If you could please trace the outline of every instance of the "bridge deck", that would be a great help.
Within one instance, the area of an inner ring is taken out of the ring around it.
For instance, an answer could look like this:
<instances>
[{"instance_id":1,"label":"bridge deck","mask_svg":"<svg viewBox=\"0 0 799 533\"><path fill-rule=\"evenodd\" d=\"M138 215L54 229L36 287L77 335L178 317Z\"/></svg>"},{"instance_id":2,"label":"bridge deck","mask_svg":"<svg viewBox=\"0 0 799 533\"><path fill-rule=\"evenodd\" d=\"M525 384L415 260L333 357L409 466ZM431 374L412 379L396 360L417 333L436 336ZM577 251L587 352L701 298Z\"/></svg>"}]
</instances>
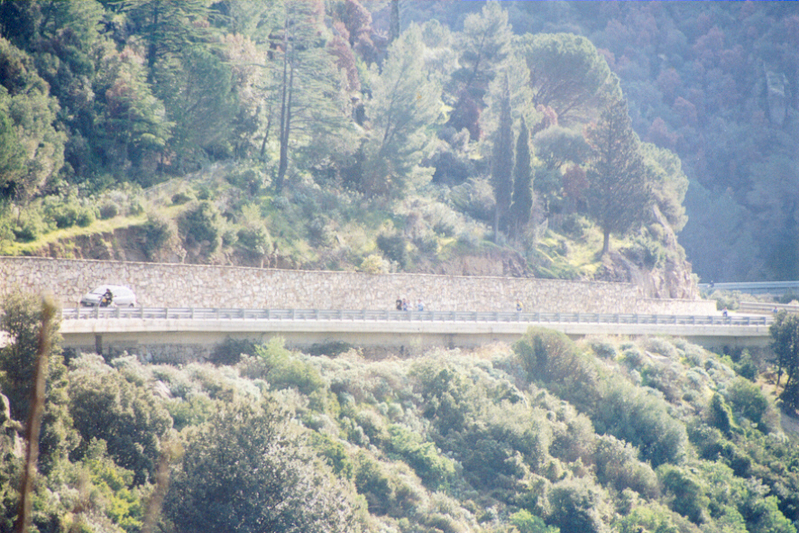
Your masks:
<instances>
[{"instance_id":1,"label":"bridge deck","mask_svg":"<svg viewBox=\"0 0 799 533\"><path fill-rule=\"evenodd\" d=\"M541 326L560 331L574 338L597 335L621 335L625 336L664 335L680 337L709 347L728 345L766 346L769 338L770 316L731 315L727 318L720 315L639 315L576 313L508 313L350 310L346 311L312 310L130 308L96 309L64 309L61 328L65 347L89 349L97 345L133 351L145 346L172 345L212 346L229 338L261 340L280 334L290 345L303 346L322 343L341 342L364 346L442 345L449 346L474 346L498 341L514 342L531 326Z\"/></svg>"}]
</instances>

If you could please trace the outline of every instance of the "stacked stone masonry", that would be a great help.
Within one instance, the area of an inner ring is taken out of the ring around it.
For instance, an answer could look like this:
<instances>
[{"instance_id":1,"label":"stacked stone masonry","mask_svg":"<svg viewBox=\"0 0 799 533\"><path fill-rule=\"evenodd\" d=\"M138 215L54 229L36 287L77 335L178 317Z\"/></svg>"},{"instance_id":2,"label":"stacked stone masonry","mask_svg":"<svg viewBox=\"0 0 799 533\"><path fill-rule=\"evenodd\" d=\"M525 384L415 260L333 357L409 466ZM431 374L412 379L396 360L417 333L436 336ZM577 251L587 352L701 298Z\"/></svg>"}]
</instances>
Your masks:
<instances>
[{"instance_id":1,"label":"stacked stone masonry","mask_svg":"<svg viewBox=\"0 0 799 533\"><path fill-rule=\"evenodd\" d=\"M2 257L0 261L0 296L18 288L26 292L51 292L64 307L76 306L83 294L102 284L126 285L134 289L140 306L157 307L311 309L393 309L397 298L407 299L413 306L421 299L427 310L446 311L513 311L518 299L529 312L559 312L665 314L710 314L715 312L715 303L701 300L658 300L642 298L633 284L519 278L448 276L406 273L377 275L354 272L304 271L179 264L52 259L46 258Z\"/></svg>"}]
</instances>

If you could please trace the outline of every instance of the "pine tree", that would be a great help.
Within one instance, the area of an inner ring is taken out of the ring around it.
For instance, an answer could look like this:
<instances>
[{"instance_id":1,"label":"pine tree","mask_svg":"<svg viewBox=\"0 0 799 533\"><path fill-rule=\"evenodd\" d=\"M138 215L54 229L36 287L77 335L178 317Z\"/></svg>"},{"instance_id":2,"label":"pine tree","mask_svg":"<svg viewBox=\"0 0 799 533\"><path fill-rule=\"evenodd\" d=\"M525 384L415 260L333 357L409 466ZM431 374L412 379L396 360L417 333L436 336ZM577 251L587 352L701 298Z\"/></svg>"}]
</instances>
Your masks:
<instances>
[{"instance_id":1,"label":"pine tree","mask_svg":"<svg viewBox=\"0 0 799 533\"><path fill-rule=\"evenodd\" d=\"M508 13L495 1L490 1L485 4L480 14L471 14L466 17L463 30L458 45L460 55L459 62L462 67L453 73L452 78L455 87L450 88L451 93L459 95L448 123L457 130L465 128L469 130L472 140L478 140L481 136L479 120L481 110L486 106L483 100L491 82L496 76L510 52L512 33L508 20Z\"/></svg>"},{"instance_id":2,"label":"pine tree","mask_svg":"<svg viewBox=\"0 0 799 533\"><path fill-rule=\"evenodd\" d=\"M293 140L301 135L318 144L345 137L346 106L342 80L336 68L336 58L327 46L324 19L324 4L318 0L291 0L285 2L282 27L273 35L272 48L277 51L272 76L276 83L271 89L270 102L266 104L277 111L279 157L277 173L274 186L277 193L282 191L289 165L289 147Z\"/></svg>"},{"instance_id":3,"label":"pine tree","mask_svg":"<svg viewBox=\"0 0 799 533\"><path fill-rule=\"evenodd\" d=\"M424 65L424 45L420 28L413 24L392 44L380 75L373 68L371 73L374 77L371 81L372 97L366 104L366 112L370 128L360 154L363 164L358 186L365 193L372 196L400 196L418 180L429 179L433 173L421 171L419 166L433 136L433 128L439 121L441 114L441 89L438 83L429 77Z\"/></svg>"},{"instance_id":4,"label":"pine tree","mask_svg":"<svg viewBox=\"0 0 799 533\"><path fill-rule=\"evenodd\" d=\"M775 357L774 361L777 365L777 388L779 386L782 375L786 374L787 378L780 396L786 407L796 409L799 405L799 315L789 315L783 311L778 314L770 327L771 347Z\"/></svg>"},{"instance_id":5,"label":"pine tree","mask_svg":"<svg viewBox=\"0 0 799 533\"><path fill-rule=\"evenodd\" d=\"M645 208L649 200L649 185L647 181L647 170L640 152L640 143L632 128L626 100L619 98L609 103L605 108L597 125L587 131L587 140L593 151L592 161L587 175L589 183L588 193L589 211L603 231L603 255L609 251L609 238L611 233L624 234L643 221Z\"/></svg>"},{"instance_id":6,"label":"pine tree","mask_svg":"<svg viewBox=\"0 0 799 533\"><path fill-rule=\"evenodd\" d=\"M510 210L510 226L514 234L518 236L524 226L529 222L531 214L533 201L532 190L532 182L533 178L531 156L529 141L529 133L525 122L522 117L520 132L517 140L516 151L516 158L513 175L513 195Z\"/></svg>"},{"instance_id":7,"label":"pine tree","mask_svg":"<svg viewBox=\"0 0 799 533\"><path fill-rule=\"evenodd\" d=\"M509 84L506 77L504 90L500 105L500 112L499 127L495 135L492 152L491 167L491 177L496 201L494 221L494 237L496 243L500 230L507 226L507 216L510 208L513 185L512 181L513 159L513 139Z\"/></svg>"},{"instance_id":8,"label":"pine tree","mask_svg":"<svg viewBox=\"0 0 799 533\"><path fill-rule=\"evenodd\" d=\"M390 15L390 19L389 42L393 42L400 34L400 21L399 4L399 0L391 0Z\"/></svg>"},{"instance_id":9,"label":"pine tree","mask_svg":"<svg viewBox=\"0 0 799 533\"><path fill-rule=\"evenodd\" d=\"M579 122L582 117L589 115L608 97L618 91L618 82L612 74L606 61L587 38L565 33L557 34L528 34L521 38L517 47L525 59L530 70L530 87L532 91L534 104L552 108L561 123Z\"/></svg>"}]
</instances>

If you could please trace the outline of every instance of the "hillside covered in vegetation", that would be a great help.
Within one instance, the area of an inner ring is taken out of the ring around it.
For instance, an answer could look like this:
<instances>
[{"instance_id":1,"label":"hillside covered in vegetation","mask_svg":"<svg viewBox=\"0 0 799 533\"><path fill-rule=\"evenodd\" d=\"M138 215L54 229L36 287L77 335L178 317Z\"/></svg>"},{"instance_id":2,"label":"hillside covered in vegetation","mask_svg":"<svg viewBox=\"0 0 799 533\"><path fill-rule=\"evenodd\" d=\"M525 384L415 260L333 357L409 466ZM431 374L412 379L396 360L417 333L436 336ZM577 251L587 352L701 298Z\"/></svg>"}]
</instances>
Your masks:
<instances>
[{"instance_id":1,"label":"hillside covered in vegetation","mask_svg":"<svg viewBox=\"0 0 799 533\"><path fill-rule=\"evenodd\" d=\"M498 344L471 350L436 349L375 360L347 346L320 347L316 355L288 351L279 337L257 346L230 341L217 351L212 361L182 366L145 365L130 356L108 360L90 354L63 359L54 338L43 421L38 477L33 494L33 531L103 533L228 531L241 532L480 532L527 533L658 532L795 533L799 517L799 451L796 427L786 425L774 403L775 371L757 352L720 356L683 341L655 337L636 340L591 338L575 344L559 332L533 328L513 346ZM39 312L34 298L11 297L4 305L3 330L17 340L0 350L0 384L3 403L0 438L0 529L10 532L19 496L18 481L23 462L22 424L28 412Z\"/></svg>"},{"instance_id":2,"label":"hillside covered in vegetation","mask_svg":"<svg viewBox=\"0 0 799 533\"><path fill-rule=\"evenodd\" d=\"M0 253L300 268L481 274L634 281L652 296L695 297L693 267L706 280L795 278L799 273L796 166L797 19L791 2L495 2L368 0L0 0ZM22 495L32 498L32 532L129 533L263 532L510 533L795 533L799 524L799 456L793 412L799 403L796 322L783 335L778 353L735 351L723 356L674 338L591 338L576 343L553 331L533 329L512 346L499 344L472 350L420 350L378 358L351 346L322 346L313 355L288 350L278 337L259 346L229 341L208 361L176 366L144 364L132 357L62 354L53 327L45 400L30 400L42 314L35 299L10 294L3 303L0 361L0 531L11 530ZM25 421L33 408L44 408L38 469L31 491L18 489L25 462Z\"/></svg>"},{"instance_id":3,"label":"hillside covered in vegetation","mask_svg":"<svg viewBox=\"0 0 799 533\"><path fill-rule=\"evenodd\" d=\"M3 140L0 236L4 252L104 258L214 262L308 268L426 271L607 279L644 279L652 294L683 296L691 293L690 268L675 236L687 222L683 202L689 184L673 146L641 141L633 129L635 113L605 53L578 32L537 32L508 17L520 5L434 2L424 4L345 0L325 2L147 2L0 2Z\"/></svg>"},{"instance_id":4,"label":"hillside covered in vegetation","mask_svg":"<svg viewBox=\"0 0 799 533\"><path fill-rule=\"evenodd\" d=\"M797 100L796 17L791 3L456 2L452 1L348 0L259 2L250 0L165 2L158 0L58 2L0 1L0 240L4 253L133 257L280 265L295 268L348 268L533 273L540 276L622 279L657 270L656 278L684 278L691 272L674 234L680 231L694 269L704 280L793 279L799 274L795 137ZM183 204L192 214L150 203L152 185L176 179L166 204ZM462 257L494 258L481 266L465 266ZM607 255L608 235L620 239ZM227 169L208 178L211 164Z\"/></svg>"}]
</instances>

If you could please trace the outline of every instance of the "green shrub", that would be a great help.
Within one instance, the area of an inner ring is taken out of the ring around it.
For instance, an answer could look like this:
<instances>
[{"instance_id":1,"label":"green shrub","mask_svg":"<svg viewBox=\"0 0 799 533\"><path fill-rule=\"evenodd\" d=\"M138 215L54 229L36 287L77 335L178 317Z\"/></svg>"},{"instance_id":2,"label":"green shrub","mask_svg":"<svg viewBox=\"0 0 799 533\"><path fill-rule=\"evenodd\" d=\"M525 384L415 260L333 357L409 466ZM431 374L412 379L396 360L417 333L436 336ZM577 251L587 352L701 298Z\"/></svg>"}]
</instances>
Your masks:
<instances>
[{"instance_id":1,"label":"green shrub","mask_svg":"<svg viewBox=\"0 0 799 533\"><path fill-rule=\"evenodd\" d=\"M221 244L222 234L220 215L218 210L210 201L200 201L190 208L179 218L178 223L179 229L189 244L197 245L203 247L207 254L212 253L218 249Z\"/></svg>"},{"instance_id":2,"label":"green shrub","mask_svg":"<svg viewBox=\"0 0 799 533\"><path fill-rule=\"evenodd\" d=\"M640 237L636 237L630 246L619 251L637 265L650 269L663 267L666 256L663 246L657 242L648 238Z\"/></svg>"},{"instance_id":3,"label":"green shrub","mask_svg":"<svg viewBox=\"0 0 799 533\"><path fill-rule=\"evenodd\" d=\"M675 533L691 530L690 528L681 529L674 522L675 515L669 510L656 503L634 507L629 514L620 519L616 526L619 533L642 533L640 532Z\"/></svg>"},{"instance_id":4,"label":"green shrub","mask_svg":"<svg viewBox=\"0 0 799 533\"><path fill-rule=\"evenodd\" d=\"M264 177L261 173L251 169L246 169L230 174L225 178L229 183L245 192L248 196L253 197L257 196L261 192L264 182Z\"/></svg>"},{"instance_id":5,"label":"green shrub","mask_svg":"<svg viewBox=\"0 0 799 533\"><path fill-rule=\"evenodd\" d=\"M258 226L252 227L249 226L239 229L236 235L238 246L250 253L262 256L271 253L273 246L272 239L266 227L262 226Z\"/></svg>"},{"instance_id":6,"label":"green shrub","mask_svg":"<svg viewBox=\"0 0 799 533\"><path fill-rule=\"evenodd\" d=\"M561 224L561 230L567 235L577 240L582 240L587 230L591 227L591 223L583 216L576 213L572 213L565 216Z\"/></svg>"},{"instance_id":7,"label":"green shrub","mask_svg":"<svg viewBox=\"0 0 799 533\"><path fill-rule=\"evenodd\" d=\"M161 439L171 430L172 422L170 415L146 385L133 382L120 372L105 365L99 356L83 356L71 362L69 377L69 409L74 421L74 426L84 439L71 455L79 460L87 451L87 446L93 437L107 441L109 454L119 466L135 471L135 484L144 483L154 472L159 453Z\"/></svg>"},{"instance_id":8,"label":"green shrub","mask_svg":"<svg viewBox=\"0 0 799 533\"><path fill-rule=\"evenodd\" d=\"M638 461L638 452L633 446L610 435L605 435L598 439L595 455L597 479L604 485L609 485L620 492L627 488L631 489L648 498L656 496L658 491L657 478L654 471L646 464Z\"/></svg>"},{"instance_id":9,"label":"green shrub","mask_svg":"<svg viewBox=\"0 0 799 533\"><path fill-rule=\"evenodd\" d=\"M306 350L306 354L314 356L318 356L322 355L330 357L336 357L353 349L353 345L342 341L332 341L328 342L315 344Z\"/></svg>"},{"instance_id":10,"label":"green shrub","mask_svg":"<svg viewBox=\"0 0 799 533\"><path fill-rule=\"evenodd\" d=\"M121 210L117 203L110 200L107 200L100 206L99 211L100 218L103 220L114 218L120 214Z\"/></svg>"},{"instance_id":11,"label":"green shrub","mask_svg":"<svg viewBox=\"0 0 799 533\"><path fill-rule=\"evenodd\" d=\"M769 405L768 400L758 386L745 379L738 378L727 388L725 396L730 403L734 412L739 413L754 423L760 425L767 410Z\"/></svg>"},{"instance_id":12,"label":"green shrub","mask_svg":"<svg viewBox=\"0 0 799 533\"><path fill-rule=\"evenodd\" d=\"M324 381L316 368L284 347L284 339L276 337L271 339L267 344L255 347L255 353L263 367L264 377L274 389L296 388L303 394L308 395L324 386Z\"/></svg>"},{"instance_id":13,"label":"green shrub","mask_svg":"<svg viewBox=\"0 0 799 533\"><path fill-rule=\"evenodd\" d=\"M174 429L179 431L187 427L200 425L210 419L214 412L216 407L213 401L205 395L195 394L186 399L175 398L165 401L164 406L172 417Z\"/></svg>"},{"instance_id":14,"label":"green shrub","mask_svg":"<svg viewBox=\"0 0 799 533\"><path fill-rule=\"evenodd\" d=\"M450 198L455 208L464 213L476 219L488 222L492 220L494 211L495 201L493 188L489 182L485 179L470 178L467 182L452 188Z\"/></svg>"},{"instance_id":15,"label":"green shrub","mask_svg":"<svg viewBox=\"0 0 799 533\"><path fill-rule=\"evenodd\" d=\"M61 229L71 227L77 224L80 213L80 207L76 204L68 201L58 206L45 211L52 216L52 217L57 227Z\"/></svg>"},{"instance_id":16,"label":"green shrub","mask_svg":"<svg viewBox=\"0 0 799 533\"><path fill-rule=\"evenodd\" d=\"M715 290L710 294L708 298L716 301L716 306L717 310L727 309L730 310L735 310L739 308L741 295L740 291L727 291Z\"/></svg>"},{"instance_id":17,"label":"green shrub","mask_svg":"<svg viewBox=\"0 0 799 533\"><path fill-rule=\"evenodd\" d=\"M599 357L612 360L616 357L618 353L615 344L606 340L600 339L590 339L588 343L594 353Z\"/></svg>"},{"instance_id":18,"label":"green shrub","mask_svg":"<svg viewBox=\"0 0 799 533\"><path fill-rule=\"evenodd\" d=\"M624 350L622 355L624 364L631 368L635 368L640 367L644 359L644 355L637 346L633 346Z\"/></svg>"},{"instance_id":19,"label":"green shrub","mask_svg":"<svg viewBox=\"0 0 799 533\"><path fill-rule=\"evenodd\" d=\"M546 381L557 380L565 377L572 372L574 363L577 356L577 349L573 342L563 333L543 328L530 327L521 340L515 342L513 349L530 378L540 378Z\"/></svg>"},{"instance_id":20,"label":"green shrub","mask_svg":"<svg viewBox=\"0 0 799 533\"><path fill-rule=\"evenodd\" d=\"M212 352L209 360L216 365L235 365L240 361L242 354L251 354L255 353L255 344L251 341L247 339L235 339L228 336L222 343L215 347Z\"/></svg>"},{"instance_id":21,"label":"green shrub","mask_svg":"<svg viewBox=\"0 0 799 533\"><path fill-rule=\"evenodd\" d=\"M733 365L736 372L741 376L751 381L754 381L758 373L758 368L756 364L753 360L748 350L744 350L739 359L738 362Z\"/></svg>"},{"instance_id":22,"label":"green shrub","mask_svg":"<svg viewBox=\"0 0 799 533\"><path fill-rule=\"evenodd\" d=\"M351 479L354 477L355 467L344 446L341 442L334 440L329 436L319 432L314 432L311 438L311 442L332 469L334 473L347 479Z\"/></svg>"},{"instance_id":23,"label":"green shrub","mask_svg":"<svg viewBox=\"0 0 799 533\"><path fill-rule=\"evenodd\" d=\"M547 526L541 518L530 513L529 511L523 509L518 511L510 516L510 523L517 529L519 533L558 533L559 529L553 526Z\"/></svg>"},{"instance_id":24,"label":"green shrub","mask_svg":"<svg viewBox=\"0 0 799 533\"><path fill-rule=\"evenodd\" d=\"M46 227L42 220L37 215L29 215L22 218L19 224L12 229L15 239L20 242L32 242L37 240L45 231Z\"/></svg>"},{"instance_id":25,"label":"green shrub","mask_svg":"<svg viewBox=\"0 0 799 533\"><path fill-rule=\"evenodd\" d=\"M718 429L728 435L735 425L733 420L733 416L730 407L720 394L714 393L710 402L707 415L708 420L708 424Z\"/></svg>"},{"instance_id":26,"label":"green shrub","mask_svg":"<svg viewBox=\"0 0 799 533\"><path fill-rule=\"evenodd\" d=\"M650 337L646 339L645 345L645 349L652 352L665 356L674 361L679 360L679 353L673 343L668 339L661 337Z\"/></svg>"},{"instance_id":27,"label":"green shrub","mask_svg":"<svg viewBox=\"0 0 799 533\"><path fill-rule=\"evenodd\" d=\"M386 258L399 264L400 268L404 268L408 265L409 258L406 239L399 233L382 234L377 237L377 246Z\"/></svg>"},{"instance_id":28,"label":"green shrub","mask_svg":"<svg viewBox=\"0 0 799 533\"><path fill-rule=\"evenodd\" d=\"M140 227L141 235L141 246L144 253L149 260L154 260L157 256L159 251L165 247L175 235L175 230L167 219L152 215L150 215L145 223Z\"/></svg>"},{"instance_id":29,"label":"green shrub","mask_svg":"<svg viewBox=\"0 0 799 533\"><path fill-rule=\"evenodd\" d=\"M389 450L404 458L406 462L410 465L428 487L435 490L445 486L454 475L455 470L453 461L441 455L432 442L423 442L421 437L418 433L414 433L401 426L393 425L388 428L390 436Z\"/></svg>"},{"instance_id":30,"label":"green shrub","mask_svg":"<svg viewBox=\"0 0 799 533\"><path fill-rule=\"evenodd\" d=\"M187 203L193 200L193 197L189 194L185 192L178 192L171 197L171 201L173 205L182 205Z\"/></svg>"},{"instance_id":31,"label":"green shrub","mask_svg":"<svg viewBox=\"0 0 799 533\"><path fill-rule=\"evenodd\" d=\"M622 381L617 380L606 382L600 398L591 407L591 416L598 433L610 434L621 440L629 442L640 450L642 459L648 461L655 467L664 463L681 461L686 453L687 437L683 424L670 415L665 401L647 394L642 390Z\"/></svg>"},{"instance_id":32,"label":"green shrub","mask_svg":"<svg viewBox=\"0 0 799 533\"><path fill-rule=\"evenodd\" d=\"M391 502L394 498L394 490L390 478L383 470L380 463L363 453L360 453L357 458L355 474L355 484L359 493L365 497L368 507L370 513L379 514L385 514L390 510Z\"/></svg>"},{"instance_id":33,"label":"green shrub","mask_svg":"<svg viewBox=\"0 0 799 533\"><path fill-rule=\"evenodd\" d=\"M89 208L82 208L79 212L77 217L76 222L79 227L87 227L91 225L95 221L96 217L93 209Z\"/></svg>"},{"instance_id":34,"label":"green shrub","mask_svg":"<svg viewBox=\"0 0 799 533\"><path fill-rule=\"evenodd\" d=\"M664 488L673 498L670 505L674 511L684 516L696 524L700 524L705 521L709 499L707 495L707 488L701 479L686 469L671 465L664 465L657 469L657 473Z\"/></svg>"},{"instance_id":35,"label":"green shrub","mask_svg":"<svg viewBox=\"0 0 799 533\"><path fill-rule=\"evenodd\" d=\"M607 531L599 512L605 495L589 478L575 478L557 483L553 486L549 496L551 511L549 519L551 523L559 528L562 533L603 533Z\"/></svg>"},{"instance_id":36,"label":"green shrub","mask_svg":"<svg viewBox=\"0 0 799 533\"><path fill-rule=\"evenodd\" d=\"M369 254L360 264L359 271L374 275L388 273L390 269L389 263L379 254Z\"/></svg>"}]
</instances>

